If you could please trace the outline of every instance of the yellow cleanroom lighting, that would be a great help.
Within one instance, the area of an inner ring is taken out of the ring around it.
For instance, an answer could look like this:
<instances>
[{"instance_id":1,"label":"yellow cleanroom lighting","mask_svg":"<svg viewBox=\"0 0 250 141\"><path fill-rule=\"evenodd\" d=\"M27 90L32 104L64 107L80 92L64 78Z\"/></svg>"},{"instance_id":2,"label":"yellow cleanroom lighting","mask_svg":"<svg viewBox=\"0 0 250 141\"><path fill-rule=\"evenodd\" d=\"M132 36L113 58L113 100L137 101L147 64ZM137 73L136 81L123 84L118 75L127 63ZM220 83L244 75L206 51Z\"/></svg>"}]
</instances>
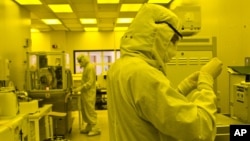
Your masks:
<instances>
[{"instance_id":1,"label":"yellow cleanroom lighting","mask_svg":"<svg viewBox=\"0 0 250 141\"><path fill-rule=\"evenodd\" d=\"M97 0L97 3L100 4L109 4L114 3L112 4L116 3L119 3L120 0Z\"/></svg>"},{"instance_id":2,"label":"yellow cleanroom lighting","mask_svg":"<svg viewBox=\"0 0 250 141\"><path fill-rule=\"evenodd\" d=\"M89 27L91 28L84 28L85 31L89 32L94 31L98 31L98 28L94 27L93 28Z\"/></svg>"},{"instance_id":3,"label":"yellow cleanroom lighting","mask_svg":"<svg viewBox=\"0 0 250 141\"><path fill-rule=\"evenodd\" d=\"M32 33L37 32L41 32L37 29L33 28L31 30Z\"/></svg>"},{"instance_id":4,"label":"yellow cleanroom lighting","mask_svg":"<svg viewBox=\"0 0 250 141\"><path fill-rule=\"evenodd\" d=\"M122 4L121 7L120 11L124 12L127 11L137 11L141 8L142 4Z\"/></svg>"},{"instance_id":5,"label":"yellow cleanroom lighting","mask_svg":"<svg viewBox=\"0 0 250 141\"><path fill-rule=\"evenodd\" d=\"M172 0L148 0L148 3L168 3Z\"/></svg>"},{"instance_id":6,"label":"yellow cleanroom lighting","mask_svg":"<svg viewBox=\"0 0 250 141\"><path fill-rule=\"evenodd\" d=\"M118 18L117 21L117 23L131 23L133 19L134 18Z\"/></svg>"},{"instance_id":7,"label":"yellow cleanroom lighting","mask_svg":"<svg viewBox=\"0 0 250 141\"><path fill-rule=\"evenodd\" d=\"M96 24L97 22L97 20L95 19L90 19L92 18L88 19L80 19L81 23L84 24Z\"/></svg>"},{"instance_id":8,"label":"yellow cleanroom lighting","mask_svg":"<svg viewBox=\"0 0 250 141\"><path fill-rule=\"evenodd\" d=\"M57 19L42 19L42 20L45 24L52 25L59 24L63 24Z\"/></svg>"},{"instance_id":9,"label":"yellow cleanroom lighting","mask_svg":"<svg viewBox=\"0 0 250 141\"><path fill-rule=\"evenodd\" d=\"M41 5L42 4L40 0L15 0L16 2L22 5Z\"/></svg>"},{"instance_id":10,"label":"yellow cleanroom lighting","mask_svg":"<svg viewBox=\"0 0 250 141\"><path fill-rule=\"evenodd\" d=\"M72 13L73 12L70 6L71 5L65 4L52 4L48 5L50 9L54 12L59 13Z\"/></svg>"}]
</instances>

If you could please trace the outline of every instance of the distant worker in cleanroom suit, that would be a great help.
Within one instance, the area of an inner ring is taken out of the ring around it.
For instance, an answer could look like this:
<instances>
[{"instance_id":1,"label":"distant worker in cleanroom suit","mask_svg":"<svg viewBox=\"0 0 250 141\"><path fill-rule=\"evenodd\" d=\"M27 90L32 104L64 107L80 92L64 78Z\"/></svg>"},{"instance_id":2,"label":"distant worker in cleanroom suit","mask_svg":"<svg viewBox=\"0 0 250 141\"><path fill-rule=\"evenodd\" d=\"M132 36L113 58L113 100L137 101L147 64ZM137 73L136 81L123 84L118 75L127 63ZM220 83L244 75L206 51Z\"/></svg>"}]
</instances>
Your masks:
<instances>
[{"instance_id":1,"label":"distant worker in cleanroom suit","mask_svg":"<svg viewBox=\"0 0 250 141\"><path fill-rule=\"evenodd\" d=\"M218 58L214 58L200 69L200 71L195 72L182 81L176 89L172 87L170 82L167 77L165 64L175 55L177 41L183 37L179 32L180 26L180 22L176 15L166 8L159 5L149 4L144 4L122 38L120 47L121 53L121 57L110 68L107 75L107 80L108 112L110 141L214 141L216 130L215 115L217 110L216 105L216 96L213 90L213 81L220 73L222 69L222 63Z\"/></svg>"},{"instance_id":2,"label":"distant worker in cleanroom suit","mask_svg":"<svg viewBox=\"0 0 250 141\"><path fill-rule=\"evenodd\" d=\"M82 74L82 79L81 86L80 86L72 91L76 92L80 91L81 93L81 102L82 114L83 122L84 120L87 124L84 130L79 131L84 134L88 134L90 136L99 135L101 132L99 128L98 126L97 128L97 114L95 110L96 94L96 73L94 65L89 62L89 58L83 55L81 55L77 57L77 60L80 65L80 67L84 68L84 70Z\"/></svg>"}]
</instances>

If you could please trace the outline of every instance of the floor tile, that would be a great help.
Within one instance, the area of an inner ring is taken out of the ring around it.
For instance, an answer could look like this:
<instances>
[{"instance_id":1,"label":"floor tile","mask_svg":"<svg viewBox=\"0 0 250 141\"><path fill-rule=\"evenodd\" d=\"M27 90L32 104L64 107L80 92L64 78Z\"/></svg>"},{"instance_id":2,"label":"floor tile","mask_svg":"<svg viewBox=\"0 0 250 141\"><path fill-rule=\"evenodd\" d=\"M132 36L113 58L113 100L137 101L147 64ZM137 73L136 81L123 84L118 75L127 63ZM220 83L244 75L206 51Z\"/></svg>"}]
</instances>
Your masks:
<instances>
[{"instance_id":1,"label":"floor tile","mask_svg":"<svg viewBox=\"0 0 250 141\"><path fill-rule=\"evenodd\" d=\"M73 122L71 134L69 135L68 139L70 139L70 141L109 141L108 121L107 111L108 110L97 110L98 118L98 122L101 129L101 135L94 136L90 137L85 134L80 134L79 123L79 121L78 112L74 111L72 114L74 118L74 122Z\"/></svg>"}]
</instances>

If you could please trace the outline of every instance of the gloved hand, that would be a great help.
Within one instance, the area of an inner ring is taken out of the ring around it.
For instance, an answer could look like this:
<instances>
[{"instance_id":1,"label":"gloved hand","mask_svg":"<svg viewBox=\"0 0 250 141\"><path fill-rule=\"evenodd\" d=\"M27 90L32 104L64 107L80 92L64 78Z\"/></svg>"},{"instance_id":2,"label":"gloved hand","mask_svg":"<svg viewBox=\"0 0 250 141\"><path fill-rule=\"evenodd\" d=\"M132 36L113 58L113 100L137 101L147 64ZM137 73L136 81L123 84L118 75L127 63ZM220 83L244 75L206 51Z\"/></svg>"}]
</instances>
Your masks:
<instances>
[{"instance_id":1,"label":"gloved hand","mask_svg":"<svg viewBox=\"0 0 250 141\"><path fill-rule=\"evenodd\" d=\"M75 93L79 93L77 92L81 91L81 87L76 87L78 88L74 88L72 91Z\"/></svg>"},{"instance_id":2,"label":"gloved hand","mask_svg":"<svg viewBox=\"0 0 250 141\"><path fill-rule=\"evenodd\" d=\"M215 57L216 58L212 58L207 64L202 67L200 71L203 72L210 74L214 79L218 77L222 70L222 63L219 59Z\"/></svg>"},{"instance_id":3,"label":"gloved hand","mask_svg":"<svg viewBox=\"0 0 250 141\"><path fill-rule=\"evenodd\" d=\"M85 90L87 89L87 85L85 84L82 85L78 87L73 89L73 92L77 92L76 93L80 91Z\"/></svg>"},{"instance_id":4,"label":"gloved hand","mask_svg":"<svg viewBox=\"0 0 250 141\"><path fill-rule=\"evenodd\" d=\"M195 72L191 74L182 81L180 83L178 86L178 88L177 88L179 92L186 96L187 95L194 89L197 88L198 79L200 72L198 71L196 72Z\"/></svg>"},{"instance_id":5,"label":"gloved hand","mask_svg":"<svg viewBox=\"0 0 250 141\"><path fill-rule=\"evenodd\" d=\"M198 80L198 86L197 88L201 90L202 89L207 89L211 90L213 89L213 85L214 79L216 79L218 77L222 70L222 62L217 58L213 58L213 59L201 68L200 73Z\"/></svg>"}]
</instances>

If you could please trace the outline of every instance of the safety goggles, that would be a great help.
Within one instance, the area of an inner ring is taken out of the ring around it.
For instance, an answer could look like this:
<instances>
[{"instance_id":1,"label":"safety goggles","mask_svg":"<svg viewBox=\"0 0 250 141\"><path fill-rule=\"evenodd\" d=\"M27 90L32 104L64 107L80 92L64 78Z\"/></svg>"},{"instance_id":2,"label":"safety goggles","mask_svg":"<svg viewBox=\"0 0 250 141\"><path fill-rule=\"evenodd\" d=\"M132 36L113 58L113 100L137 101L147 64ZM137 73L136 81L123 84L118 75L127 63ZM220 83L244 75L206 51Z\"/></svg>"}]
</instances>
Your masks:
<instances>
[{"instance_id":1,"label":"safety goggles","mask_svg":"<svg viewBox=\"0 0 250 141\"><path fill-rule=\"evenodd\" d=\"M162 24L163 23L168 25L174 32L175 33L171 40L174 44L180 39L178 38L183 38L182 34L175 28L169 23L165 21L159 21L154 23L158 24Z\"/></svg>"}]
</instances>

